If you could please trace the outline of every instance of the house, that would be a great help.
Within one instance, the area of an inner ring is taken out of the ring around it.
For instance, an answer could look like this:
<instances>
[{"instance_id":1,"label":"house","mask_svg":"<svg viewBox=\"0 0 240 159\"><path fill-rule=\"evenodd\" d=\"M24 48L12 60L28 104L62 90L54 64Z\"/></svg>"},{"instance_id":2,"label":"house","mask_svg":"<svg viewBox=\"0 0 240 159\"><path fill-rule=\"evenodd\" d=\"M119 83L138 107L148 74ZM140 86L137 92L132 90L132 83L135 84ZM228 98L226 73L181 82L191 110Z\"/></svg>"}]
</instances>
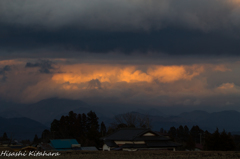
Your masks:
<instances>
[{"instance_id":1,"label":"house","mask_svg":"<svg viewBox=\"0 0 240 159\"><path fill-rule=\"evenodd\" d=\"M160 150L158 149L165 150L171 150L175 151L176 146L177 147L181 146L183 145L170 141L170 139L146 128L124 128L118 130L111 134L100 139L104 140L103 151L118 150L130 151L145 150Z\"/></svg>"},{"instance_id":2,"label":"house","mask_svg":"<svg viewBox=\"0 0 240 159\"><path fill-rule=\"evenodd\" d=\"M80 150L81 145L78 143L76 139L53 139L55 140L50 140L50 146L54 148L55 150L60 151L75 150Z\"/></svg>"}]
</instances>

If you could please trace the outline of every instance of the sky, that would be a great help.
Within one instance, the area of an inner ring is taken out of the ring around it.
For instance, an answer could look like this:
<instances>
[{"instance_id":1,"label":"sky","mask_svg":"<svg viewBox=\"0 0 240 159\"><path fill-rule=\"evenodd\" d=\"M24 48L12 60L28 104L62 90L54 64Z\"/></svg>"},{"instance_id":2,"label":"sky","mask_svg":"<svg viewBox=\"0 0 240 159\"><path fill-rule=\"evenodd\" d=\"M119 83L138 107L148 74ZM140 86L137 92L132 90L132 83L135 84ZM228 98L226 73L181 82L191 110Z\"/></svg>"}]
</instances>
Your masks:
<instances>
[{"instance_id":1,"label":"sky","mask_svg":"<svg viewBox=\"0 0 240 159\"><path fill-rule=\"evenodd\" d=\"M45 99L55 97L82 100L93 105L123 105L151 107L206 109L210 107L217 111L221 109L232 109L240 111L240 80L240 55L240 0L116 0L93 0L89 1L79 0L43 0L39 1L25 0L12 1L6 0L0 0L0 99L18 103L33 103Z\"/></svg>"}]
</instances>

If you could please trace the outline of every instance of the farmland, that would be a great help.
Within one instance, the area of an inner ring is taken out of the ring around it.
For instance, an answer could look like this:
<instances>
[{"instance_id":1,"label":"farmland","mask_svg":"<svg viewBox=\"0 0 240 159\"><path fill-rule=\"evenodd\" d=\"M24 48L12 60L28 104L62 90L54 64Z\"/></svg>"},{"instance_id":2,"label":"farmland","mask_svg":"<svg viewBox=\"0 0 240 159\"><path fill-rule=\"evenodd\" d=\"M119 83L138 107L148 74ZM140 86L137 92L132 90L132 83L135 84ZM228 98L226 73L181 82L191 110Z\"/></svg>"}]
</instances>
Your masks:
<instances>
[{"instance_id":1,"label":"farmland","mask_svg":"<svg viewBox=\"0 0 240 159\"><path fill-rule=\"evenodd\" d=\"M240 152L228 151L225 152L221 151L204 151L198 152L188 151L178 151L174 152L172 151L146 151L128 152L120 151L104 152L100 151L96 152L84 151L73 151L71 152L62 152L60 156L56 157L39 157L42 158L49 158L72 159L79 159L77 158L84 159L113 159L111 158L118 159L123 159L121 158L128 159L159 159L157 158L166 159L187 159L185 158L193 159L191 158L200 159L204 158L213 159L222 159L229 158L233 159L236 158L240 158ZM26 157L17 157L19 158L23 158L32 159L37 158L32 156L28 156ZM1 158L8 158L10 157L5 157L1 156Z\"/></svg>"}]
</instances>

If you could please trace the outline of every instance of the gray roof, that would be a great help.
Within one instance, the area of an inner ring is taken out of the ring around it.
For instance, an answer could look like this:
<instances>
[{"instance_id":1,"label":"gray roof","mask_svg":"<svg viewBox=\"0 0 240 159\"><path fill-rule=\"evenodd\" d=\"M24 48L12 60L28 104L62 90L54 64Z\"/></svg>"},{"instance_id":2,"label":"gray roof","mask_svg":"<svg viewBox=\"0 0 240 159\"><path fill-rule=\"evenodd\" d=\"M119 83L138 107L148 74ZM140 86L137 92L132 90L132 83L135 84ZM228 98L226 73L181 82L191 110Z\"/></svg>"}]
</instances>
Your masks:
<instances>
[{"instance_id":1,"label":"gray roof","mask_svg":"<svg viewBox=\"0 0 240 159\"><path fill-rule=\"evenodd\" d=\"M151 129L141 128L122 128L124 129L120 129L111 134L107 136L102 138L104 140L108 140L123 141L131 141L154 140L169 140L169 139L157 133L150 130ZM141 136L146 133L149 132L156 134L156 136Z\"/></svg>"},{"instance_id":2,"label":"gray roof","mask_svg":"<svg viewBox=\"0 0 240 159\"><path fill-rule=\"evenodd\" d=\"M133 141L135 138L139 137L145 133L150 132L155 133L153 134L160 135L154 132L149 129L143 128L122 128L124 129L120 129L111 134L107 136L102 138L104 140L118 140Z\"/></svg>"},{"instance_id":3,"label":"gray roof","mask_svg":"<svg viewBox=\"0 0 240 159\"><path fill-rule=\"evenodd\" d=\"M170 139L164 136L139 136L141 137L137 137L133 140L138 141L166 141Z\"/></svg>"}]
</instances>

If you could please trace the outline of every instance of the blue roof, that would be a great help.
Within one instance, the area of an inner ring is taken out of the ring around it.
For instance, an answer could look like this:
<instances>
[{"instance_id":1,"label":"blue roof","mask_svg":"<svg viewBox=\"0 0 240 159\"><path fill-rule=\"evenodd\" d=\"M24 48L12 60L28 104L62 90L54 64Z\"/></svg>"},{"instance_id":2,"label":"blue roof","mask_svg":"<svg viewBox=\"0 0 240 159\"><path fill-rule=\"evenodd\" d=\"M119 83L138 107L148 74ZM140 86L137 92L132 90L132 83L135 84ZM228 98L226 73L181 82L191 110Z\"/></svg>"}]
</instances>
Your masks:
<instances>
[{"instance_id":1,"label":"blue roof","mask_svg":"<svg viewBox=\"0 0 240 159\"><path fill-rule=\"evenodd\" d=\"M70 149L72 148L72 144L80 144L75 140L77 139L57 139L53 140L50 140L52 146L56 149Z\"/></svg>"}]
</instances>

